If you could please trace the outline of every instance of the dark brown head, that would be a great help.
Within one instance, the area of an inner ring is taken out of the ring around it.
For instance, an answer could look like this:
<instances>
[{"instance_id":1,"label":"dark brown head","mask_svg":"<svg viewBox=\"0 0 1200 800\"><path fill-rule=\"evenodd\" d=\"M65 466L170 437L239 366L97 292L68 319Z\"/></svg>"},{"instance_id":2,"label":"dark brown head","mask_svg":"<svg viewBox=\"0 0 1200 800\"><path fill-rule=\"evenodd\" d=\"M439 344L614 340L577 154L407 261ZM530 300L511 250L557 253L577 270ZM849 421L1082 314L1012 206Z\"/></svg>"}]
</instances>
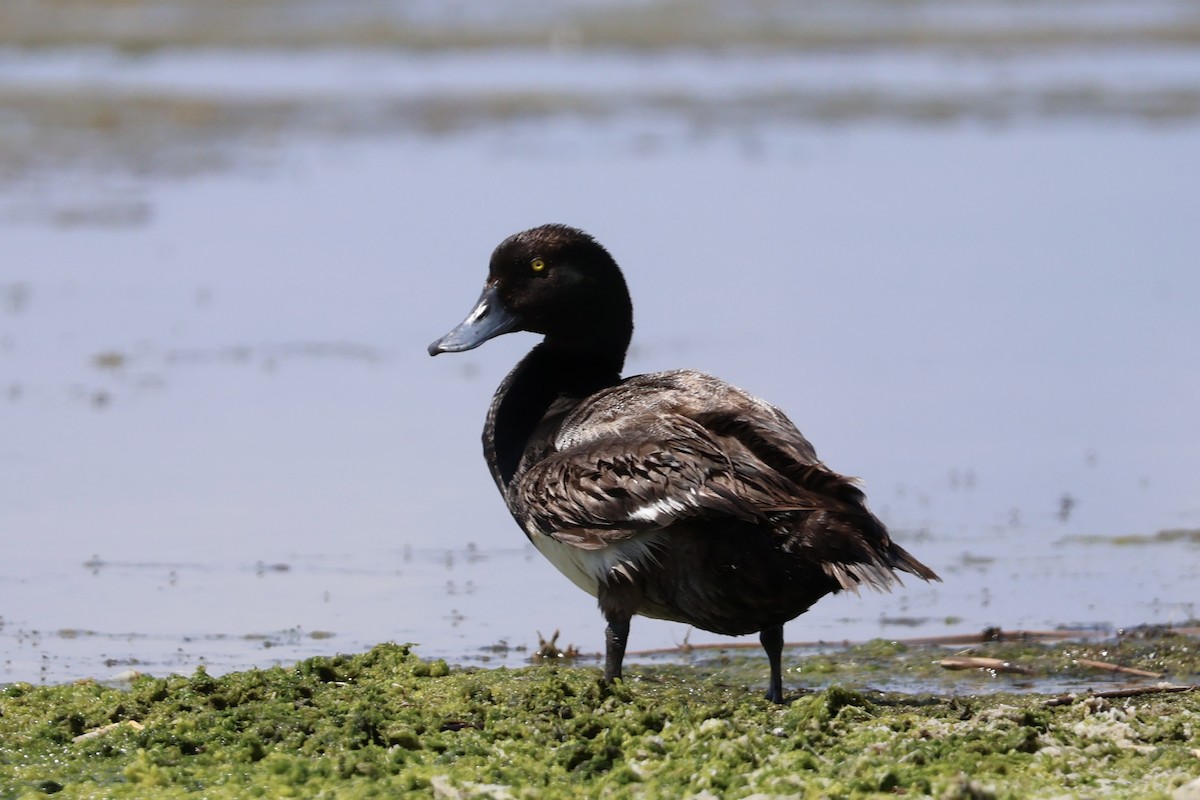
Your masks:
<instances>
[{"instance_id":1,"label":"dark brown head","mask_svg":"<svg viewBox=\"0 0 1200 800\"><path fill-rule=\"evenodd\" d=\"M544 334L548 345L566 349L625 354L632 332L632 311L628 291L621 272L608 252L587 233L564 225L551 224L530 229L509 237L496 248L491 259L488 279L476 307L459 326L429 346L430 355L469 350L500 334L521 330Z\"/></svg>"}]
</instances>

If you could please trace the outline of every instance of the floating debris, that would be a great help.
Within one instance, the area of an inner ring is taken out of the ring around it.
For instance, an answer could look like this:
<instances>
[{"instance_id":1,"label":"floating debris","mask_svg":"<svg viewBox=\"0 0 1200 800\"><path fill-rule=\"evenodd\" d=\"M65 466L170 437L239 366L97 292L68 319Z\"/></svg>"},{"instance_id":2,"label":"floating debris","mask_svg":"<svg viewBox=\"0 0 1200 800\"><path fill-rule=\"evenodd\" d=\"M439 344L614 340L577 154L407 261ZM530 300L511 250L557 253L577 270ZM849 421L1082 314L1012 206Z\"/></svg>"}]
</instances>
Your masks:
<instances>
[{"instance_id":1,"label":"floating debris","mask_svg":"<svg viewBox=\"0 0 1200 800\"><path fill-rule=\"evenodd\" d=\"M1062 538L1059 543L1070 544L1133 546L1182 543L1200 544L1200 529L1186 528L1161 530L1154 534L1135 534L1112 536L1094 534L1069 536Z\"/></svg>"},{"instance_id":2,"label":"floating debris","mask_svg":"<svg viewBox=\"0 0 1200 800\"><path fill-rule=\"evenodd\" d=\"M558 648L557 641L561 633L557 628L548 641L538 632L539 647L531 654L530 659L536 663L547 660L560 659L574 660L580 656L580 652L576 646L572 644L567 646L565 650Z\"/></svg>"},{"instance_id":3,"label":"floating debris","mask_svg":"<svg viewBox=\"0 0 1200 800\"><path fill-rule=\"evenodd\" d=\"M79 735L73 738L73 742L77 743L93 739L124 728L137 732L144 730L144 725L138 721L132 720L127 720L120 722L115 722L85 733Z\"/></svg>"}]
</instances>

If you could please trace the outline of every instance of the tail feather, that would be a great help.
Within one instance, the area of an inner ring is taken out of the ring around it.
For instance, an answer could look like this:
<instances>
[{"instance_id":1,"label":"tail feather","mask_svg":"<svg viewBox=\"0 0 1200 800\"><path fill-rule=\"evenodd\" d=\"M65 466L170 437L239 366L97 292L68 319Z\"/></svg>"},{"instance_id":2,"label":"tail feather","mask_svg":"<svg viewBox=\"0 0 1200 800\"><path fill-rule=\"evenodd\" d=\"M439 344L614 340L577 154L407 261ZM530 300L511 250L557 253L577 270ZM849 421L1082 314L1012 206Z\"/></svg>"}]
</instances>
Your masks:
<instances>
[{"instance_id":1,"label":"tail feather","mask_svg":"<svg viewBox=\"0 0 1200 800\"><path fill-rule=\"evenodd\" d=\"M890 591L891 586L902 582L897 571L914 575L926 581L941 581L940 577L891 539L884 525L864 508L860 507L852 512L819 512L806 516L803 532L795 541L799 546L796 550L806 552L841 588L857 592L862 585L881 591Z\"/></svg>"},{"instance_id":2,"label":"tail feather","mask_svg":"<svg viewBox=\"0 0 1200 800\"><path fill-rule=\"evenodd\" d=\"M940 577L931 569L919 561L903 548L892 542L888 554L889 566L917 576L926 581L941 581Z\"/></svg>"}]
</instances>

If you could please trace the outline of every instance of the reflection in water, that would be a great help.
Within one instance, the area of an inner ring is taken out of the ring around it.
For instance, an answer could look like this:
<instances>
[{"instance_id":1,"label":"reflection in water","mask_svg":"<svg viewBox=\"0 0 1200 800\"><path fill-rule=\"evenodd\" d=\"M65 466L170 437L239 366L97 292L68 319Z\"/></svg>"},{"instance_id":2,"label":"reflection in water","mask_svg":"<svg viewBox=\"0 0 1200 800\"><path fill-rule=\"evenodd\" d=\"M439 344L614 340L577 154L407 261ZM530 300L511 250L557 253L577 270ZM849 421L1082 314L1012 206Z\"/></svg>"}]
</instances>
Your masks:
<instances>
[{"instance_id":1,"label":"reflection in water","mask_svg":"<svg viewBox=\"0 0 1200 800\"><path fill-rule=\"evenodd\" d=\"M119 27L91 24L130 7L94 2L49 21L29 2L0 10L0 42L45 46L0 52L0 218L7 252L0 273L0 681L265 665L394 639L460 663L524 663L544 632L560 631L555 647L593 653L603 638L592 604L531 551L497 499L479 455L479 430L491 391L530 341L517 336L455 370L430 368L423 344L457 318L503 234L553 220L582 226L610 243L632 286L638 316L630 367L638 372L688 366L719 374L784 406L834 469L861 475L874 509L947 580L942 586L830 599L788 627L789 641L836 641L1004 628L1178 623L1195 616L1200 484L1200 353L1179 343L1200 341L1199 229L1200 53L1177 3L924 4L920 19L892 3L756 5L733 22L723 3L678 18L667 3L538 5L507 27L425 6L417 25L386 10L365 29L356 5L331 25L327 4L259 26L246 3L205 4L229 25L160 27L150 13ZM630 647L641 650L720 639L672 624L636 620ZM100 31L130 40L80 50Z\"/></svg>"}]
</instances>

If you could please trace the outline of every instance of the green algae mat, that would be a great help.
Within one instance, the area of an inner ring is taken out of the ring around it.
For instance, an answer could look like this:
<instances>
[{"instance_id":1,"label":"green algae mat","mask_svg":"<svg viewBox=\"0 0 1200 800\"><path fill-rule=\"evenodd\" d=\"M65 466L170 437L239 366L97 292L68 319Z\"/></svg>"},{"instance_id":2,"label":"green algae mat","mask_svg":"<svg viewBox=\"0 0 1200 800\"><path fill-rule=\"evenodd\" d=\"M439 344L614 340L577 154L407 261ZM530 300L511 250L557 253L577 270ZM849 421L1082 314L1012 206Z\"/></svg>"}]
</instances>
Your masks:
<instances>
[{"instance_id":1,"label":"green algae mat","mask_svg":"<svg viewBox=\"0 0 1200 800\"><path fill-rule=\"evenodd\" d=\"M310 659L290 668L255 670L214 678L200 670L190 676L138 677L121 689L90 682L44 687L13 683L0 690L0 798L229 798L262 797L345 798L439 797L446 798L895 797L976 798L1091 797L1169 798L1185 796L1200 773L1200 692L1182 689L1200 678L1195 638L1153 637L1121 645L1120 654L1097 645L1004 645L976 648L977 654L1058 680L1087 681L1077 664L1095 658L1162 674L1174 691L1155 680L1099 678L1096 692L1028 691L995 682L1008 676L944 672L938 664L947 651L881 642L808 658L789 653L788 682L812 691L791 691L787 705L771 705L760 696L766 665L758 654L724 656L699 664L632 667L628 681L605 689L594 666L561 664L515 669L460 669L422 660L407 646L386 644L360 655ZM937 691L880 691L873 684L926 687L944 681Z\"/></svg>"}]
</instances>

